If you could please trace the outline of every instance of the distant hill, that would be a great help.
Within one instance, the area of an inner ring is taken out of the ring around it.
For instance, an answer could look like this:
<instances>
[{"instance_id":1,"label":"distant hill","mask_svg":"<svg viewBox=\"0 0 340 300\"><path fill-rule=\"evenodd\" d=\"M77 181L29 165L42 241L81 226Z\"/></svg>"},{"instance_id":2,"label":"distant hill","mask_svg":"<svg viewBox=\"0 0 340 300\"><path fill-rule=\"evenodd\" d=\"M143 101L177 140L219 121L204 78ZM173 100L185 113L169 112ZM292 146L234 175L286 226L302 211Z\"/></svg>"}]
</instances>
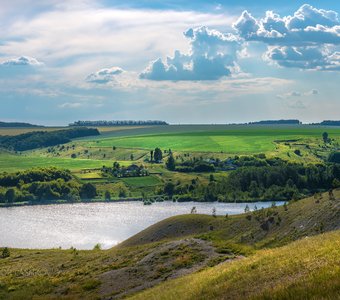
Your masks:
<instances>
[{"instance_id":1,"label":"distant hill","mask_svg":"<svg viewBox=\"0 0 340 300\"><path fill-rule=\"evenodd\" d=\"M110 121L100 120L98 121L77 121L73 123L69 124L69 126L96 126L94 127L103 126L136 126L155 125L170 125L164 121L154 120L149 120L143 121L139 120L114 120Z\"/></svg>"},{"instance_id":2,"label":"distant hill","mask_svg":"<svg viewBox=\"0 0 340 300\"><path fill-rule=\"evenodd\" d=\"M320 123L314 123L310 125L313 125L329 126L340 126L340 120L325 120Z\"/></svg>"},{"instance_id":3,"label":"distant hill","mask_svg":"<svg viewBox=\"0 0 340 300\"><path fill-rule=\"evenodd\" d=\"M290 202L288 206L284 207L283 206L258 211L253 213L249 213L250 218L246 218L246 214L230 216L226 219L222 217L212 218L206 215L198 215L192 214L172 217L159 222L138 233L120 244L119 247L136 246L144 244L177 238L181 238L194 235L195 236L209 232L211 238L221 239L242 245L261 247L270 247L281 246L298 239L307 236L315 235L322 232L336 230L340 230L340 189L334 191L334 195L337 200L330 200L328 193L320 194L294 202ZM210 232L211 225L214 232Z\"/></svg>"},{"instance_id":4,"label":"distant hill","mask_svg":"<svg viewBox=\"0 0 340 300\"><path fill-rule=\"evenodd\" d=\"M0 128L4 128L11 127L11 128L16 127L43 127L45 126L30 124L31 123L15 122L1 122L0 120Z\"/></svg>"},{"instance_id":5,"label":"distant hill","mask_svg":"<svg viewBox=\"0 0 340 300\"><path fill-rule=\"evenodd\" d=\"M246 124L251 125L288 125L286 124L297 125L302 124L302 122L296 119L290 119L284 120L286 119L282 119L280 120L265 120L254 122L250 122Z\"/></svg>"}]
</instances>

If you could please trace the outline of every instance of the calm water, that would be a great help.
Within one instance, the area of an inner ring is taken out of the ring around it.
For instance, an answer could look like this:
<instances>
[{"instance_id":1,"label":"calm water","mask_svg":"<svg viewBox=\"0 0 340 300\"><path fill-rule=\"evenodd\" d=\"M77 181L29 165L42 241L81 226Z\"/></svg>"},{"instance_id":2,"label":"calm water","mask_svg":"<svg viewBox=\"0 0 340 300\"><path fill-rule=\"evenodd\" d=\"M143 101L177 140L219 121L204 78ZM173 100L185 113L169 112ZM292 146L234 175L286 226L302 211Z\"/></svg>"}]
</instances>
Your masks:
<instances>
[{"instance_id":1,"label":"calm water","mask_svg":"<svg viewBox=\"0 0 340 300\"><path fill-rule=\"evenodd\" d=\"M54 248L59 247L66 248L75 247L79 249L91 249L99 242L103 248L108 248L122 241L155 223L171 216L190 213L191 207L196 206L198 214L212 214L212 208L216 208L216 213L222 215L243 213L246 203L198 203L192 202L184 203L162 202L146 206L141 202L120 202L118 203L91 203L33 206L5 208L0 208L0 246L23 248ZM251 210L255 205L259 208L271 206L270 202L261 202L259 203L248 204Z\"/></svg>"}]
</instances>

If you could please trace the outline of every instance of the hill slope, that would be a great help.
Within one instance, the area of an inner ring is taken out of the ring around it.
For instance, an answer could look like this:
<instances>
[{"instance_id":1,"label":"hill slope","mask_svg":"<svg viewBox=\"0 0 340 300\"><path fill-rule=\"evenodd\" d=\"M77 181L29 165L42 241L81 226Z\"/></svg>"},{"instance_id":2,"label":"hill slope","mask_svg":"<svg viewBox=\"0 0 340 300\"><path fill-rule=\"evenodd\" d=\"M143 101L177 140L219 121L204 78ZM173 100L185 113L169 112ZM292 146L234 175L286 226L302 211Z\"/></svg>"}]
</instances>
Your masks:
<instances>
[{"instance_id":1,"label":"hill slope","mask_svg":"<svg viewBox=\"0 0 340 300\"><path fill-rule=\"evenodd\" d=\"M241 244L256 249L267 247L281 246L305 236L315 235L323 232L340 229L340 190L334 190L334 200L330 200L328 193L323 194L290 203L289 205L262 210L250 213L226 217L215 217L204 215L186 215L173 217L162 221L146 229L122 243L119 247L139 245L163 240L180 238L192 235L217 242L220 244L224 242L228 243Z\"/></svg>"},{"instance_id":2,"label":"hill slope","mask_svg":"<svg viewBox=\"0 0 340 300\"><path fill-rule=\"evenodd\" d=\"M154 288L136 295L131 299L241 299L340 299L340 230L310 238L303 239L283 247L267 250L258 251L255 255L226 264L223 264L201 272L166 282Z\"/></svg>"}]
</instances>

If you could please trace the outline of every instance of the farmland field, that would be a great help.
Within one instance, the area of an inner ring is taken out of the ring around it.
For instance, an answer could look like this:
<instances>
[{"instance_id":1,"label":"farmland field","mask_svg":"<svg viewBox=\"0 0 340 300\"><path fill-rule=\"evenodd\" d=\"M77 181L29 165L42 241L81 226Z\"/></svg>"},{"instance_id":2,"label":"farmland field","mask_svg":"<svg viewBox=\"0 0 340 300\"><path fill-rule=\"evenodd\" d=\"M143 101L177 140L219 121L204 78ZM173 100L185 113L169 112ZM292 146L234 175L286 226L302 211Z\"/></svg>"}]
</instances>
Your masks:
<instances>
[{"instance_id":1,"label":"farmland field","mask_svg":"<svg viewBox=\"0 0 340 300\"><path fill-rule=\"evenodd\" d=\"M67 129L66 127L3 127L1 128L0 129L0 135L6 136L6 135L10 136L22 134L30 132L41 131L54 131L58 130Z\"/></svg>"},{"instance_id":2,"label":"farmland field","mask_svg":"<svg viewBox=\"0 0 340 300\"><path fill-rule=\"evenodd\" d=\"M47 167L51 166L73 170L77 170L87 168L98 168L102 167L105 162L98 160L85 159L57 158L43 157L33 156L15 155L4 153L0 153L0 170L8 172L14 172L25 169L36 167ZM106 161L107 165L112 162Z\"/></svg>"},{"instance_id":3,"label":"farmland field","mask_svg":"<svg viewBox=\"0 0 340 300\"><path fill-rule=\"evenodd\" d=\"M30 132L41 131L48 131L65 130L70 128L72 127L67 127L63 126L65 127L0 127L0 135L6 136L6 135L10 136L22 134ZM148 128L148 126L104 126L100 127L88 127L91 128L96 128L98 129L100 133L104 133L119 132L133 130L137 129Z\"/></svg>"},{"instance_id":4,"label":"farmland field","mask_svg":"<svg viewBox=\"0 0 340 300\"><path fill-rule=\"evenodd\" d=\"M0 153L0 171L12 172L33 167L56 166L74 171L112 165L113 161L120 161L121 165L130 165L132 160L141 163L148 157L149 150L159 147L163 150L170 149L175 153L191 152L206 158L210 157L210 153L215 153L214 156L224 159L228 155L266 153L272 156L276 156L295 161L314 162L318 159L313 154L317 152L322 155L322 150L326 154L330 151L324 147L322 140L322 132L327 131L331 139L335 140L335 147L340 139L340 128L333 127L293 126L263 126L229 125L172 125L168 126L132 127L105 127L100 136L77 139L73 141L62 151L56 148L51 152L46 148L27 151L17 155L7 152ZM303 156L290 155L296 149L301 149ZM17 128L3 130L14 133ZM22 128L20 130L27 131L37 129ZM74 152L77 158L72 160L71 156ZM286 140L290 141L290 145L284 145ZM304 143L311 147L306 149ZM117 147L113 151L112 146Z\"/></svg>"},{"instance_id":5,"label":"farmland field","mask_svg":"<svg viewBox=\"0 0 340 300\"><path fill-rule=\"evenodd\" d=\"M161 182L157 177L153 176L148 176L144 177L136 177L124 178L121 180L129 186L139 187L148 186L155 186L160 184Z\"/></svg>"},{"instance_id":6,"label":"farmland field","mask_svg":"<svg viewBox=\"0 0 340 300\"><path fill-rule=\"evenodd\" d=\"M171 149L175 151L222 152L237 154L247 154L273 151L277 147L273 141L309 139L321 138L323 132L327 131L332 138L340 139L340 129L336 128L328 128L305 126L232 126L211 125L209 126L168 126L164 128L167 133L161 133L159 127L154 128L155 133L152 133L151 129L147 131L134 131L135 135L131 135L131 131L124 136L120 134L115 137L113 132L109 138L105 135L93 139L87 138L86 146L106 147L110 147L114 146L119 147L149 149L153 149L157 147L164 149ZM185 132L184 129L193 131Z\"/></svg>"}]
</instances>

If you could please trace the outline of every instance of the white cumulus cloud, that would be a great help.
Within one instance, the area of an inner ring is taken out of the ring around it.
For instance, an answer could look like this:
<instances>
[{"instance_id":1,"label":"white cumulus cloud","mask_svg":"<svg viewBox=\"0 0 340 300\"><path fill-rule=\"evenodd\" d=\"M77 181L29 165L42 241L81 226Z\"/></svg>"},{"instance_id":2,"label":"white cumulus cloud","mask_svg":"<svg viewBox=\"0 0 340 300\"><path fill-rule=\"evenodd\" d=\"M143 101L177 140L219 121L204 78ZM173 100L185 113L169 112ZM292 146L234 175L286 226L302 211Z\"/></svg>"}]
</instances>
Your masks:
<instances>
[{"instance_id":1,"label":"white cumulus cloud","mask_svg":"<svg viewBox=\"0 0 340 300\"><path fill-rule=\"evenodd\" d=\"M256 41L263 42L269 45L265 58L283 67L306 69L327 70L340 70L340 63L338 47L340 44L340 20L337 12L329 10L318 9L308 4L304 4L291 16L281 16L271 11L267 11L265 17L260 19L255 19L249 12L244 11L240 17L233 25L234 28L240 36L247 41Z\"/></svg>"},{"instance_id":2,"label":"white cumulus cloud","mask_svg":"<svg viewBox=\"0 0 340 300\"><path fill-rule=\"evenodd\" d=\"M183 34L190 42L190 48L189 53L184 54L176 50L173 57L167 57L166 62L160 58L150 63L149 67L140 74L140 78L159 81L167 80L176 81L187 81L216 80L231 75L234 70L238 68L236 63L238 52L241 52L241 44L238 37L230 33L224 34L216 30L211 30L203 26L193 29L191 28Z\"/></svg>"},{"instance_id":3,"label":"white cumulus cloud","mask_svg":"<svg viewBox=\"0 0 340 300\"><path fill-rule=\"evenodd\" d=\"M105 68L98 71L90 74L86 79L87 82L90 82L100 84L104 84L110 82L115 81L116 76L117 76L123 73L124 71L122 68L118 67L112 67L110 68Z\"/></svg>"},{"instance_id":4,"label":"white cumulus cloud","mask_svg":"<svg viewBox=\"0 0 340 300\"><path fill-rule=\"evenodd\" d=\"M7 66L40 66L44 64L35 58L26 56L22 56L20 57L14 58L6 60L1 62L0 65Z\"/></svg>"}]
</instances>

